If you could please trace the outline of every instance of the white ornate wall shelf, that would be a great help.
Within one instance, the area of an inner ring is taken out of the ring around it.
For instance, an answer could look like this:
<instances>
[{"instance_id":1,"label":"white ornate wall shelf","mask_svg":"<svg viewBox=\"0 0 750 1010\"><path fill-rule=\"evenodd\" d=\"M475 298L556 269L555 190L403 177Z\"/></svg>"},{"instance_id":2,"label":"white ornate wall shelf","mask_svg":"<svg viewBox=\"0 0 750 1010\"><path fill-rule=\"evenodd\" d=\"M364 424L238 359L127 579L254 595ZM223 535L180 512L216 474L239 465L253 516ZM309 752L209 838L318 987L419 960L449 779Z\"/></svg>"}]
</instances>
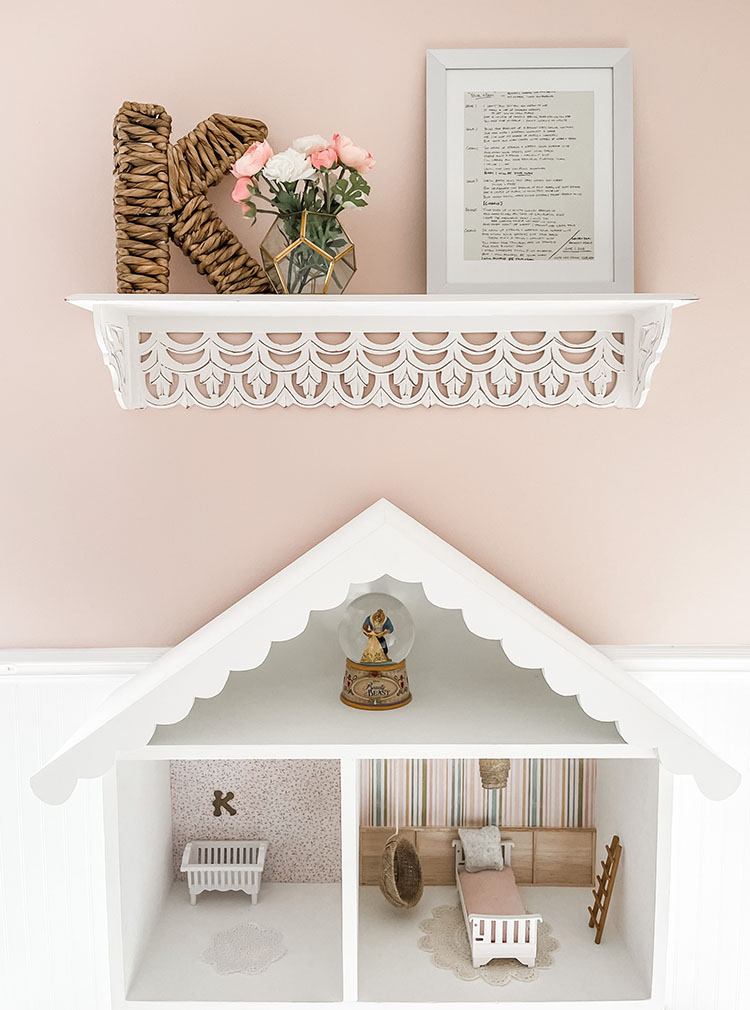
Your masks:
<instances>
[{"instance_id":1,"label":"white ornate wall shelf","mask_svg":"<svg viewBox=\"0 0 750 1010\"><path fill-rule=\"evenodd\" d=\"M93 312L97 338L122 408L185 406L388 406L559 406L642 407L668 338L673 309L695 300L689 296L639 295L460 296L410 295L349 296L119 295L75 295L66 300Z\"/></svg>"}]
</instances>

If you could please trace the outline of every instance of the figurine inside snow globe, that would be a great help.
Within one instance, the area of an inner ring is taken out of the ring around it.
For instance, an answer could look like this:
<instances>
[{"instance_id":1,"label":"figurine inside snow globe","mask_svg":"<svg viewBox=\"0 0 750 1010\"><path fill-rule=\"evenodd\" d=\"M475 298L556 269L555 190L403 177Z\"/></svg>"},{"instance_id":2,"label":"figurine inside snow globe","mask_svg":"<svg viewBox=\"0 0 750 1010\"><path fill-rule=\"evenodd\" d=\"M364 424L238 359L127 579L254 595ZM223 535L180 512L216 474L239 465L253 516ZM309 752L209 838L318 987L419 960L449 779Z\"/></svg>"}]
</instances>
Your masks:
<instances>
[{"instance_id":1,"label":"figurine inside snow globe","mask_svg":"<svg viewBox=\"0 0 750 1010\"><path fill-rule=\"evenodd\" d=\"M406 658L414 642L414 623L406 607L396 598L380 593L372 593L359 597L349 604L339 627L339 640L346 657L346 666L341 697L342 702L353 707L363 709L391 709L404 706L412 700L406 669Z\"/></svg>"}]
</instances>

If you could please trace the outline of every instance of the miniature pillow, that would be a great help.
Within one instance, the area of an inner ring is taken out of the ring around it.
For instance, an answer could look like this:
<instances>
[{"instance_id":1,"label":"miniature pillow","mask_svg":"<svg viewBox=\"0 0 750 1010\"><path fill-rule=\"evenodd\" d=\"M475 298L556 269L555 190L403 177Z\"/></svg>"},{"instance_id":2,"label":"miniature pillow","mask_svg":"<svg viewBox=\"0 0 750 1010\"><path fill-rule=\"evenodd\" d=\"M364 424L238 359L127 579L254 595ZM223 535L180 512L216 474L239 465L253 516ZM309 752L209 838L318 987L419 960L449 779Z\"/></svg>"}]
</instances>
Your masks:
<instances>
[{"instance_id":1,"label":"miniature pillow","mask_svg":"<svg viewBox=\"0 0 750 1010\"><path fill-rule=\"evenodd\" d=\"M472 873L490 869L497 870L503 870L503 859L500 832L498 826L486 826L479 829L459 828L459 835L463 848L466 871Z\"/></svg>"}]
</instances>

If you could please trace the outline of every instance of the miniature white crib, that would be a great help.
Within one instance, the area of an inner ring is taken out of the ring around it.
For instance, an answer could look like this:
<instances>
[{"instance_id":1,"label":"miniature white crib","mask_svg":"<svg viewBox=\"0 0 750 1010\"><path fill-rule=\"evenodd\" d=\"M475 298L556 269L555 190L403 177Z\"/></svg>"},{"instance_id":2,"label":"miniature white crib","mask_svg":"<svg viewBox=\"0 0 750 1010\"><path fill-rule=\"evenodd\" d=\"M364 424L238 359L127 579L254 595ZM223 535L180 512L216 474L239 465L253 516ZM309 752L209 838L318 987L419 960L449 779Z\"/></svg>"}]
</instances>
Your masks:
<instances>
[{"instance_id":1,"label":"miniature white crib","mask_svg":"<svg viewBox=\"0 0 750 1010\"><path fill-rule=\"evenodd\" d=\"M475 874L465 874L465 862L461 841L454 840L456 883L471 949L473 967L477 968L496 958L515 958L527 967L534 967L536 958L538 925L543 919L539 914L518 913L523 906L511 867L511 852L514 842L501 841L504 869L481 871ZM504 897L498 902L497 897L489 893L493 875L502 875ZM473 879L470 895L464 885L467 876Z\"/></svg>"},{"instance_id":2,"label":"miniature white crib","mask_svg":"<svg viewBox=\"0 0 750 1010\"><path fill-rule=\"evenodd\" d=\"M256 904L261 882L268 842L255 840L240 840L236 841L222 840L207 841L193 840L185 846L180 870L186 873L191 905L195 905L198 894L207 890L230 891L243 891L251 897L252 904Z\"/></svg>"}]
</instances>

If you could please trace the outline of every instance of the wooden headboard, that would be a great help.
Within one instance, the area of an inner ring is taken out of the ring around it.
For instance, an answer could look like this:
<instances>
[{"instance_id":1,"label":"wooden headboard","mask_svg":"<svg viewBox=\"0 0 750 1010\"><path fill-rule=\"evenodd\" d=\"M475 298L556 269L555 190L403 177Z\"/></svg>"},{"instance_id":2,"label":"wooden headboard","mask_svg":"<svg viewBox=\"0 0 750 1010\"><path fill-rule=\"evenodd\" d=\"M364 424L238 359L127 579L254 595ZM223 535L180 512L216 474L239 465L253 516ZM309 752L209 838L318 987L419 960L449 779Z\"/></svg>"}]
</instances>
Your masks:
<instances>
[{"instance_id":1,"label":"wooden headboard","mask_svg":"<svg viewBox=\"0 0 750 1010\"><path fill-rule=\"evenodd\" d=\"M594 882L594 870L596 846L596 830L592 828L524 828L502 827L501 837L514 842L511 862L517 883L521 885L571 886L592 886ZM399 834L413 842L419 853L425 885L452 885L455 879L452 841L459 836L456 828L405 828ZM360 884L373 885L378 884L384 846L387 838L394 833L391 827L360 827Z\"/></svg>"}]
</instances>

